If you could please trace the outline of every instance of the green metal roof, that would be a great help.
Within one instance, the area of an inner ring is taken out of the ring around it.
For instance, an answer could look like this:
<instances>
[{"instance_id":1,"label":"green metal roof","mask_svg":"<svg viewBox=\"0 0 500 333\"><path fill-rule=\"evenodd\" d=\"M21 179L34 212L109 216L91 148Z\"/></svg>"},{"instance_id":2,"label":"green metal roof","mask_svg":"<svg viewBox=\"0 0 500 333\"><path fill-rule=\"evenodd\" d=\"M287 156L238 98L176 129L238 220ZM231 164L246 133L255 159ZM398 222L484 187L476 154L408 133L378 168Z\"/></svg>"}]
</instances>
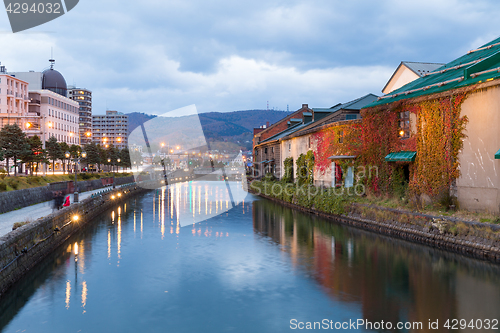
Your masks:
<instances>
[{"instance_id":1,"label":"green metal roof","mask_svg":"<svg viewBox=\"0 0 500 333\"><path fill-rule=\"evenodd\" d=\"M388 162L411 162L415 161L416 153L415 151L403 151L399 152L394 152L389 154L385 157L385 161Z\"/></svg>"},{"instance_id":2,"label":"green metal roof","mask_svg":"<svg viewBox=\"0 0 500 333\"><path fill-rule=\"evenodd\" d=\"M427 74L380 98L376 101L366 106L367 108L394 102L400 100L438 93L500 78L500 37L490 42L475 50L471 50L466 54Z\"/></svg>"},{"instance_id":3,"label":"green metal roof","mask_svg":"<svg viewBox=\"0 0 500 333\"><path fill-rule=\"evenodd\" d=\"M500 159L500 150L498 150L495 155L495 159Z\"/></svg>"}]
</instances>

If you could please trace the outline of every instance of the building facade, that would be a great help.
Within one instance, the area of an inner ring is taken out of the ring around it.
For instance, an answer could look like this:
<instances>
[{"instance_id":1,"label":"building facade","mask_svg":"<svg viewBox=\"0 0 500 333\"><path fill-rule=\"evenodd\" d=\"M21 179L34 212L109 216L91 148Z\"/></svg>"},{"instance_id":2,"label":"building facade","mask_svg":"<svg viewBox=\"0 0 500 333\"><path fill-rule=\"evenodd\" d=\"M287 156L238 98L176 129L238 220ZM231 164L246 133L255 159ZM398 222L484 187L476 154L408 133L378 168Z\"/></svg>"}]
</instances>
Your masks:
<instances>
[{"instance_id":1,"label":"building facade","mask_svg":"<svg viewBox=\"0 0 500 333\"><path fill-rule=\"evenodd\" d=\"M82 145L88 144L92 142L92 91L84 88L78 88L71 86L68 89L68 98L69 98L79 103L79 135L80 141Z\"/></svg>"},{"instance_id":2,"label":"building facade","mask_svg":"<svg viewBox=\"0 0 500 333\"><path fill-rule=\"evenodd\" d=\"M111 111L107 110L105 115L92 115L92 142L100 145L106 148L112 145L116 148L121 149L126 148L128 144L128 116L117 111Z\"/></svg>"},{"instance_id":3,"label":"building facade","mask_svg":"<svg viewBox=\"0 0 500 333\"><path fill-rule=\"evenodd\" d=\"M80 141L78 135L78 103L68 98L49 90L41 90L37 91L30 91L29 96L30 100L29 105L29 113L39 117L39 121L36 127L36 131L28 132L28 135L38 135L43 139L47 140L51 137L55 137L60 142L65 142L69 145L80 145Z\"/></svg>"},{"instance_id":4,"label":"building facade","mask_svg":"<svg viewBox=\"0 0 500 333\"><path fill-rule=\"evenodd\" d=\"M29 107L28 84L27 82L11 76L5 73L0 71L0 128L2 128L6 125L10 125L17 124L21 129L25 129L29 128L31 123L38 123L36 117L32 119L29 114Z\"/></svg>"}]
</instances>

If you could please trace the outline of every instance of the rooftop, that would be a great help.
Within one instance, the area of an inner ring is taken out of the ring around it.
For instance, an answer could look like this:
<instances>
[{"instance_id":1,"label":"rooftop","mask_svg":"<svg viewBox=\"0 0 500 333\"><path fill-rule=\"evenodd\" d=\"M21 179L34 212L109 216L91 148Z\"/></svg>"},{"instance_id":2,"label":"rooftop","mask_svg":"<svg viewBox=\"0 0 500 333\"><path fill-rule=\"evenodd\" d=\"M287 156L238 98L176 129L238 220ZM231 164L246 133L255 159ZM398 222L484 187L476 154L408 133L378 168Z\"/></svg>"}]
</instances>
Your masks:
<instances>
[{"instance_id":1,"label":"rooftop","mask_svg":"<svg viewBox=\"0 0 500 333\"><path fill-rule=\"evenodd\" d=\"M367 108L390 103L400 100L438 93L461 88L475 84L493 80L500 78L500 37L476 49L469 51L464 55L431 72L425 74L421 77L392 92L389 94L378 98L378 100L366 106Z\"/></svg>"}]
</instances>

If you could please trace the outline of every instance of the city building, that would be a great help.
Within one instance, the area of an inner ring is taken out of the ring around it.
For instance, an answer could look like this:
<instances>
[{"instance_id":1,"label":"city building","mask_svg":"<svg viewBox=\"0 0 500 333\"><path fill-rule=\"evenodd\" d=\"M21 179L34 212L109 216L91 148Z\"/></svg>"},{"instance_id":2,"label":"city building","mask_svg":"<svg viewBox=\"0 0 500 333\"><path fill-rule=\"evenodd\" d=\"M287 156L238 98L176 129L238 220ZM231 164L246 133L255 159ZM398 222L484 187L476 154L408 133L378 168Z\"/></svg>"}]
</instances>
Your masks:
<instances>
[{"instance_id":1,"label":"city building","mask_svg":"<svg viewBox=\"0 0 500 333\"><path fill-rule=\"evenodd\" d=\"M79 103L79 136L81 144L84 145L90 143L92 140L91 136L92 134L92 91L84 88L77 88L71 85L67 90L69 98Z\"/></svg>"},{"instance_id":2,"label":"city building","mask_svg":"<svg viewBox=\"0 0 500 333\"><path fill-rule=\"evenodd\" d=\"M31 118L29 111L28 83L24 81L7 74L4 66L0 66L0 129L7 125L17 124L20 128L25 129L31 125L32 123L34 128L39 122L37 117Z\"/></svg>"},{"instance_id":3,"label":"city building","mask_svg":"<svg viewBox=\"0 0 500 333\"><path fill-rule=\"evenodd\" d=\"M348 133L344 131L344 127L360 123L360 110L365 106L377 100L378 96L371 93L346 103L340 103L330 108L313 108L313 122L297 131L294 131L280 138L281 147L280 166L281 173L274 175L279 178L284 177L284 162L286 158L292 158L294 164L301 154L305 154L312 149L317 157L318 153L318 145L329 145L331 154L328 154L331 162L324 166L315 167L314 176L315 185L326 186L326 187L338 185L341 178L340 171L340 163L347 159L353 158L343 141L361 138L352 138L348 137ZM337 135L326 137L326 142L318 142L324 132L330 132L333 131ZM295 174L291 175L295 178Z\"/></svg>"},{"instance_id":4,"label":"city building","mask_svg":"<svg viewBox=\"0 0 500 333\"><path fill-rule=\"evenodd\" d=\"M9 72L6 76L5 81L6 85L10 85L11 88L5 91L13 97L5 102L12 104L5 110L10 111L7 118L14 118L14 111L18 114L16 122L26 132L28 136L38 135L45 141L53 136L60 142L65 142L69 145L79 145L80 141L78 137L78 113L79 103L67 98L67 86L66 81L61 73L54 69L55 60L50 59L50 67L42 72L31 71L27 72ZM7 119L8 122L13 123L13 119ZM5 68L2 69L6 73Z\"/></svg>"},{"instance_id":5,"label":"city building","mask_svg":"<svg viewBox=\"0 0 500 333\"><path fill-rule=\"evenodd\" d=\"M377 162L380 173L375 186L384 186L383 180L390 176L390 172L402 168L406 179L417 200L426 204L443 197L456 198L460 207L469 210L484 210L499 214L500 210L500 176L498 172L500 165L500 133L496 127L500 120L500 37L476 49L468 51L464 55L380 98L362 110L363 120L371 119L366 125L366 134L373 128L378 132L371 132L370 138L365 138L363 144L372 161L384 161L386 165L381 162Z\"/></svg>"},{"instance_id":6,"label":"city building","mask_svg":"<svg viewBox=\"0 0 500 333\"><path fill-rule=\"evenodd\" d=\"M40 120L36 126L38 132L32 134L38 134L43 139L47 140L53 136L60 142L65 142L69 145L79 145L80 141L78 135L78 103L53 91L43 89L36 91L29 91L29 99L30 97L29 108L30 114L38 116Z\"/></svg>"},{"instance_id":7,"label":"city building","mask_svg":"<svg viewBox=\"0 0 500 333\"><path fill-rule=\"evenodd\" d=\"M105 115L92 115L92 142L99 144L105 148L111 145L119 149L127 148L128 130L128 116L117 111L112 111L108 110Z\"/></svg>"}]
</instances>

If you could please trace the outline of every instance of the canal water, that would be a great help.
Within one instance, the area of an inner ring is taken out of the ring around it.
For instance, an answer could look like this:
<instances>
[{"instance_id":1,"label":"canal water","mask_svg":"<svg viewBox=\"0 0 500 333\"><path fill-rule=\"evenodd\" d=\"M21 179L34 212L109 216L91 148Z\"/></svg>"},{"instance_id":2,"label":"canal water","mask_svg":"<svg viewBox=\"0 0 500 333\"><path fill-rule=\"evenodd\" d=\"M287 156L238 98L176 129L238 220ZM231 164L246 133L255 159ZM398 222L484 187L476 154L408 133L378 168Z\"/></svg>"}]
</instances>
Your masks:
<instances>
[{"instance_id":1,"label":"canal water","mask_svg":"<svg viewBox=\"0 0 500 333\"><path fill-rule=\"evenodd\" d=\"M209 182L192 182L174 185L133 198L106 212L42 262L0 301L0 332L282 332L313 328L347 328L351 331L444 332L446 322L464 332L498 332L500 313L500 266L381 236L301 213L249 194L233 209L224 188ZM187 223L189 215L196 223ZM438 329L429 329L431 323Z\"/></svg>"}]
</instances>

